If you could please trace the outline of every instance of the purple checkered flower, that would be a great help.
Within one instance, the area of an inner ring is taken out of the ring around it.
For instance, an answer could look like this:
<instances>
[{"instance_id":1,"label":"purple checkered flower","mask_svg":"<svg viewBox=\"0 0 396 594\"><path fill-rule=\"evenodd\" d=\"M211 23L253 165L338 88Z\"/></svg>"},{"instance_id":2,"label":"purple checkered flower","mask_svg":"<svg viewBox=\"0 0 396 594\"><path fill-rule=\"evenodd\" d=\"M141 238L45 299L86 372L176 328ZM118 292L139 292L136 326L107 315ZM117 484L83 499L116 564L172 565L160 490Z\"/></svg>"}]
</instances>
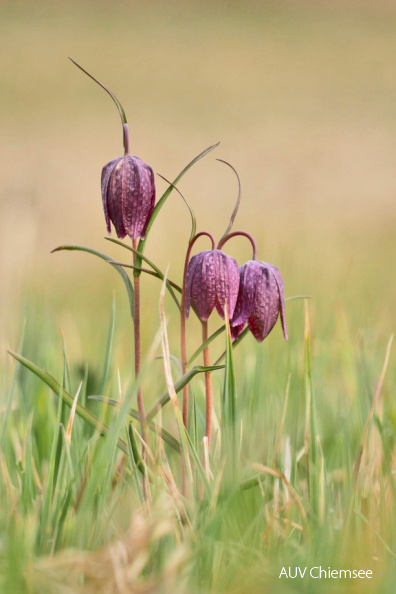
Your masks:
<instances>
[{"instance_id":1,"label":"purple checkered flower","mask_svg":"<svg viewBox=\"0 0 396 594\"><path fill-rule=\"evenodd\" d=\"M284 337L288 339L285 315L284 298L284 288L282 278L278 268L268 263L252 260L240 267L240 282L237 302L231 322L231 334L234 339L238 338L247 322L248 327L258 342L263 341L273 328L280 314Z\"/></svg>"},{"instance_id":2,"label":"purple checkered flower","mask_svg":"<svg viewBox=\"0 0 396 594\"><path fill-rule=\"evenodd\" d=\"M154 208L155 200L155 190L154 175L151 167L135 156L129 154L116 158L103 167L101 179L101 188L103 204L108 233L111 232L110 220L113 224L118 237L122 239L127 235L134 240L145 237L147 226Z\"/></svg>"},{"instance_id":3,"label":"purple checkered flower","mask_svg":"<svg viewBox=\"0 0 396 594\"><path fill-rule=\"evenodd\" d=\"M217 249L203 251L192 257L188 265L185 287L185 314L188 318L191 303L201 321L207 321L215 306L220 316L224 319L226 305L227 305L228 317L232 319L237 300L239 284L239 268L236 260Z\"/></svg>"}]
</instances>

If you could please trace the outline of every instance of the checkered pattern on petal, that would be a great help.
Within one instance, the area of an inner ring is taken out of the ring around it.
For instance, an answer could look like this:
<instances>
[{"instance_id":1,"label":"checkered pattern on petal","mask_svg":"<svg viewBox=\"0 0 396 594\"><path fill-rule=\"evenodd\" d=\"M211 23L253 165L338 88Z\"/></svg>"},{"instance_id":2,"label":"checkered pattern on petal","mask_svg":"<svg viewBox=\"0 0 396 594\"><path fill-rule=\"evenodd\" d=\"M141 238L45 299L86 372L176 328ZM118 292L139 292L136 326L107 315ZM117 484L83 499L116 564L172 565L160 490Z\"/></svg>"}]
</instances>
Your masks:
<instances>
[{"instance_id":1,"label":"checkered pattern on petal","mask_svg":"<svg viewBox=\"0 0 396 594\"><path fill-rule=\"evenodd\" d=\"M230 318L234 310L238 293L239 279L239 270L236 261L219 250L206 250L192 257L187 268L185 292L186 297L185 301L186 305L185 309L186 317L189 315L190 305L193 305L198 316L201 321L207 321L215 306L223 318L225 305L227 303Z\"/></svg>"},{"instance_id":2,"label":"checkered pattern on petal","mask_svg":"<svg viewBox=\"0 0 396 594\"><path fill-rule=\"evenodd\" d=\"M111 233L111 229L109 213L108 206L108 188L111 175L114 169L119 162L123 157L118 157L105 165L102 170L101 179L101 189L102 199L107 229L108 233Z\"/></svg>"},{"instance_id":3,"label":"checkered pattern on petal","mask_svg":"<svg viewBox=\"0 0 396 594\"><path fill-rule=\"evenodd\" d=\"M104 167L102 173L102 196L107 227L110 233L110 221L112 221L118 237L123 238L128 235L134 240L140 237L144 238L149 220L153 211L155 202L155 190L154 175L151 168L137 157L132 155L128 155L114 160Z\"/></svg>"},{"instance_id":4,"label":"checkered pattern on petal","mask_svg":"<svg viewBox=\"0 0 396 594\"><path fill-rule=\"evenodd\" d=\"M241 333L246 322L253 335L260 343L270 333L276 322L280 312L283 331L286 340L288 339L285 316L284 303L284 290L282 278L278 268L265 262L249 261L240 268L240 286L237 303L231 325L233 339L237 338Z\"/></svg>"}]
</instances>

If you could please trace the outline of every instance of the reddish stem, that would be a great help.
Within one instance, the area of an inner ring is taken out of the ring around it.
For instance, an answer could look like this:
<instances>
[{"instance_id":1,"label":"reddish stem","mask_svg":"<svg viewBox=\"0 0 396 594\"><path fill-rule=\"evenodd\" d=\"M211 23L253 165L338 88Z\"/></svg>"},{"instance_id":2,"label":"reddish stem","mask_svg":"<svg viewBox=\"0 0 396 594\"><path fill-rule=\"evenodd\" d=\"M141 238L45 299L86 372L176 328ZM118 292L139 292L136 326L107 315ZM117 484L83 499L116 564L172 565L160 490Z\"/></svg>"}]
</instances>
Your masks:
<instances>
[{"instance_id":1,"label":"reddish stem","mask_svg":"<svg viewBox=\"0 0 396 594\"><path fill-rule=\"evenodd\" d=\"M213 236L207 232L200 232L194 236L192 240L189 243L186 254L183 277L181 303L181 354L183 374L187 373L187 362L186 339L186 326L185 303L185 284L187 271L192 249L197 239L202 236L208 236L212 243L212 249L214 249L215 243ZM187 428L188 418L188 383L183 389L183 403L182 414L184 426Z\"/></svg>"},{"instance_id":2,"label":"reddish stem","mask_svg":"<svg viewBox=\"0 0 396 594\"><path fill-rule=\"evenodd\" d=\"M230 233L221 239L217 247L220 250L228 240L236 236L243 236L247 238L248 238L252 245L253 251L253 260L257 260L257 248L256 243L253 237L248 232L240 231L236 231L231 233Z\"/></svg>"}]
</instances>

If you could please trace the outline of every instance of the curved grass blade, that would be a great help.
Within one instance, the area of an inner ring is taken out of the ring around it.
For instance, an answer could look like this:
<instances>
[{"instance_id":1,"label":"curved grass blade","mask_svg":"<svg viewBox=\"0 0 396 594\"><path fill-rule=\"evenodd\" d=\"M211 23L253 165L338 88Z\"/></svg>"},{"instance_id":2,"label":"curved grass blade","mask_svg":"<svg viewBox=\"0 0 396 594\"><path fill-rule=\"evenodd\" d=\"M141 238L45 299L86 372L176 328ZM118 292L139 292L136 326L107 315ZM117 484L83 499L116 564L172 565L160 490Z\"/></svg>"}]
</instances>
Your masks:
<instances>
[{"instance_id":1,"label":"curved grass blade","mask_svg":"<svg viewBox=\"0 0 396 594\"><path fill-rule=\"evenodd\" d=\"M133 253L137 256L135 266L134 265L135 270L139 270L141 267L141 261L139 265L137 260L143 260L157 273L158 277L162 280L164 279L164 275L162 271L150 260L145 256L138 251L140 250L136 250L132 247L127 245L121 241L114 239L115 238L105 237L106 240L121 246ZM180 310L180 305L174 292L171 285L171 282L167 280L167 287L175 302ZM110 258L110 264L112 261Z\"/></svg>"},{"instance_id":2,"label":"curved grass blade","mask_svg":"<svg viewBox=\"0 0 396 594\"><path fill-rule=\"evenodd\" d=\"M52 376L34 363L22 356L12 351L8 351L11 356L41 379L59 398L61 398L66 405L72 408L74 399ZM76 409L76 413L85 421L102 434L109 432L109 427L102 422L101 420L80 404L77 402ZM124 441L119 438L118 437L117 442L118 447L125 453L128 453L127 446Z\"/></svg>"},{"instance_id":3,"label":"curved grass blade","mask_svg":"<svg viewBox=\"0 0 396 594\"><path fill-rule=\"evenodd\" d=\"M117 264L114 260L105 254L97 250L83 246L73 245L63 245L54 249L51 253L64 250L71 251L80 251L92 254L98 257L111 264L117 271L120 275L125 285L127 291L131 315L133 320L134 310L134 292L131 281L123 268Z\"/></svg>"},{"instance_id":4,"label":"curved grass blade","mask_svg":"<svg viewBox=\"0 0 396 594\"><path fill-rule=\"evenodd\" d=\"M112 99L116 105L120 115L121 119L123 125L127 123L125 112L121 104L113 92L91 74L87 71L72 58L69 55L69 60L83 72L95 82L103 89L107 92Z\"/></svg>"},{"instance_id":5,"label":"curved grass blade","mask_svg":"<svg viewBox=\"0 0 396 594\"><path fill-rule=\"evenodd\" d=\"M192 226L191 233L189 240L190 243L196 235L196 219L195 214L192 208L184 196L181 192L175 185L160 174L156 173L160 177L176 190L182 198L186 205L190 213Z\"/></svg>"},{"instance_id":6,"label":"curved grass blade","mask_svg":"<svg viewBox=\"0 0 396 594\"><path fill-rule=\"evenodd\" d=\"M159 279L163 280L160 273L143 268L139 268L133 265L119 262L116 264L124 268L128 268L142 272L146 273ZM181 306L177 298L172 289L176 289L180 294L182 291L181 287L172 281L167 279L166 286L178 308L180 310Z\"/></svg>"},{"instance_id":7,"label":"curved grass blade","mask_svg":"<svg viewBox=\"0 0 396 594\"><path fill-rule=\"evenodd\" d=\"M232 349L239 345L242 340L246 337L249 332L249 328L247 326L242 332L238 339L232 342ZM215 365L219 364L224 358L226 355L226 351L216 360Z\"/></svg>"},{"instance_id":8,"label":"curved grass blade","mask_svg":"<svg viewBox=\"0 0 396 594\"><path fill-rule=\"evenodd\" d=\"M181 452L180 442L170 433L162 427L153 421L150 421L148 425L151 430L157 434L173 449L179 453ZM119 406L119 401L111 398L99 395L90 395L87 399L103 402L110 405L115 407ZM138 411L134 409L130 409L128 412L129 416L137 420L141 420L140 419Z\"/></svg>"},{"instance_id":9,"label":"curved grass blade","mask_svg":"<svg viewBox=\"0 0 396 594\"><path fill-rule=\"evenodd\" d=\"M226 470L230 477L231 481L235 483L237 468L237 454L239 450L237 440L237 415L236 408L237 404L236 393L236 383L235 370L233 356L233 348L228 317L226 314L226 334L225 369L222 400L222 427L224 435L222 442L227 458Z\"/></svg>"},{"instance_id":10,"label":"curved grass blade","mask_svg":"<svg viewBox=\"0 0 396 594\"><path fill-rule=\"evenodd\" d=\"M143 477L146 473L146 467L140 454L137 446L136 439L134 433L134 429L131 421L128 425L127 435L128 439L128 444L131 451L132 456L131 457L134 461L137 468Z\"/></svg>"},{"instance_id":11,"label":"curved grass blade","mask_svg":"<svg viewBox=\"0 0 396 594\"><path fill-rule=\"evenodd\" d=\"M122 267L124 268L128 268L142 272L155 277L161 280L163 280L159 274L153 270L150 270L146 268L140 268L131 264L124 263L120 262L116 262L117 265ZM169 279L167 279L167 281L172 288L173 288L180 293L182 293L182 289L178 284L173 281Z\"/></svg>"},{"instance_id":12,"label":"curved grass blade","mask_svg":"<svg viewBox=\"0 0 396 594\"><path fill-rule=\"evenodd\" d=\"M174 388L176 393L182 390L184 386L188 384L195 375L208 371L214 371L225 367L222 365L207 366L209 367L201 366L197 366L190 370L174 383ZM170 399L169 393L167 392L161 396L161 397L152 408L149 412L146 417L147 421L152 420L157 413Z\"/></svg>"},{"instance_id":13,"label":"curved grass blade","mask_svg":"<svg viewBox=\"0 0 396 594\"><path fill-rule=\"evenodd\" d=\"M232 169L235 174L237 178L238 184L238 195L237 199L236 204L232 213L229 224L225 232L221 238L220 241L230 233L232 227L238 211L239 209L240 204L241 200L241 184L239 176L236 170L231 164L224 160L220 159L216 159L216 160L225 164Z\"/></svg>"},{"instance_id":14,"label":"curved grass blade","mask_svg":"<svg viewBox=\"0 0 396 594\"><path fill-rule=\"evenodd\" d=\"M145 239L141 239L139 243L138 249L141 254L143 253L148 236L152 226L161 209L174 188L180 180L191 167L210 152L216 148L220 144L219 142L211 146L206 149L193 159L179 174L173 181L171 186L166 190L156 205L153 212L147 227ZM142 264L137 260L135 265L139 266Z\"/></svg>"}]
</instances>

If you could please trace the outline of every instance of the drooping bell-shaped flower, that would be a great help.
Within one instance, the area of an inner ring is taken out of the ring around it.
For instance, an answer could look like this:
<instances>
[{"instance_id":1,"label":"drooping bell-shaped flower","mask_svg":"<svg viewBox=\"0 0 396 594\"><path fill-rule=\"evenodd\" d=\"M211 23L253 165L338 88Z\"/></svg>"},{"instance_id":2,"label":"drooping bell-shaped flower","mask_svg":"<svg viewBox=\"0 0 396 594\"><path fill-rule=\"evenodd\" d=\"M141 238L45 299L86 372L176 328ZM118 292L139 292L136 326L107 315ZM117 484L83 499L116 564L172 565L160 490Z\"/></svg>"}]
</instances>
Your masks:
<instances>
[{"instance_id":1,"label":"drooping bell-shaped flower","mask_svg":"<svg viewBox=\"0 0 396 594\"><path fill-rule=\"evenodd\" d=\"M123 128L123 141L125 152L124 156L116 158L105 165L102 170L101 181L101 191L104 211L108 233L112 232L110 221L114 226L118 237L122 239L128 234L133 240L145 237L148 224L155 205L155 190L154 175L151 167L134 155L129 154L129 130L125 112L120 102L114 94L103 84L74 60L69 58L76 66L100 86L109 95L116 105L120 115Z\"/></svg>"},{"instance_id":2,"label":"drooping bell-shaped flower","mask_svg":"<svg viewBox=\"0 0 396 594\"><path fill-rule=\"evenodd\" d=\"M237 300L239 284L239 268L236 260L218 249L203 251L192 257L189 263L186 275L185 292L185 313L188 318L191 303L201 321L207 321L215 306L220 316L224 319L226 304L229 319L233 316Z\"/></svg>"},{"instance_id":3,"label":"drooping bell-shaped flower","mask_svg":"<svg viewBox=\"0 0 396 594\"><path fill-rule=\"evenodd\" d=\"M101 179L101 187L103 206L108 232L111 232L110 220L115 228L117 235L121 239L128 235L134 240L145 237L147 226L155 205L155 190L154 175L151 167L135 156L128 154L124 156L116 158L103 167Z\"/></svg>"},{"instance_id":4,"label":"drooping bell-shaped flower","mask_svg":"<svg viewBox=\"0 0 396 594\"><path fill-rule=\"evenodd\" d=\"M237 303L231 323L231 334L234 339L238 338L247 322L248 327L258 342L263 341L273 328L280 314L284 337L288 339L285 315L284 296L284 288L282 279L279 269L268 263L252 260L240 267L240 282Z\"/></svg>"}]
</instances>

